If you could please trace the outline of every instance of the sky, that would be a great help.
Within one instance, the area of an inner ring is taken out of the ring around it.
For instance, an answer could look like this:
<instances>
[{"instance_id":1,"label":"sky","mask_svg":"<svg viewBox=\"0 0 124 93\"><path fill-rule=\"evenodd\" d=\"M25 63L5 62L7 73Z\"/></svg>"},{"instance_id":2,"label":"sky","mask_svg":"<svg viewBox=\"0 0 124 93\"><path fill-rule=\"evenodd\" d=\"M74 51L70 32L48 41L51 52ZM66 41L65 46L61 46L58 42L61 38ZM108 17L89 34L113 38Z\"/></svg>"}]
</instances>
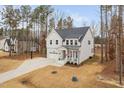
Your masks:
<instances>
[{"instance_id":1,"label":"sky","mask_svg":"<svg viewBox=\"0 0 124 93\"><path fill-rule=\"evenodd\" d=\"M89 25L93 23L97 24L98 26L100 17L99 13L100 15L99 10L99 6L93 5L53 5L55 6L51 6L53 7L55 12L59 11L57 12L62 13L63 13L65 17L67 16L71 16L73 19L73 25L76 27L80 27L84 25L84 24ZM38 6L34 5L31 5L32 9L33 9ZM2 6L0 6L0 10L2 10Z\"/></svg>"},{"instance_id":2,"label":"sky","mask_svg":"<svg viewBox=\"0 0 124 93\"><path fill-rule=\"evenodd\" d=\"M71 16L73 19L73 23L75 27L80 27L84 25L85 24L89 26L90 25L93 23L97 24L98 26L100 17L99 9L99 6L95 5L53 5L55 6L51 6L54 8L55 12L58 12L62 14L63 12L64 16L64 17L69 16ZM37 6L32 6L32 8L34 8Z\"/></svg>"},{"instance_id":3,"label":"sky","mask_svg":"<svg viewBox=\"0 0 124 93\"><path fill-rule=\"evenodd\" d=\"M55 10L55 11L59 11L64 13L65 16L71 16L73 18L74 26L79 27L83 26L84 24L89 25L93 23L99 24L98 23L100 18L99 11L99 6L92 5L86 6L88 5L60 5L62 6L58 5L57 6L53 6Z\"/></svg>"}]
</instances>

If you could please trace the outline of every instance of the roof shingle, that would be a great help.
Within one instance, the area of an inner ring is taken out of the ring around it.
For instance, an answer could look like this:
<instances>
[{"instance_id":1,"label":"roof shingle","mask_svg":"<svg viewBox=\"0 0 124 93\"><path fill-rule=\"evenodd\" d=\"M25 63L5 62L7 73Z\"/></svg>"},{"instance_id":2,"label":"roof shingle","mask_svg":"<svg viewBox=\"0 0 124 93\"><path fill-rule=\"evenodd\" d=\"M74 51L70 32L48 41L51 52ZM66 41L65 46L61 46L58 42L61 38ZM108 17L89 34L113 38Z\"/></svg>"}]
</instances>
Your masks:
<instances>
[{"instance_id":1,"label":"roof shingle","mask_svg":"<svg viewBox=\"0 0 124 93\"><path fill-rule=\"evenodd\" d=\"M57 33L64 39L76 38L80 40L81 41L84 37L86 33L90 27L76 27L78 28L73 28L68 31L68 29L62 29L61 31L57 29L56 30Z\"/></svg>"}]
</instances>

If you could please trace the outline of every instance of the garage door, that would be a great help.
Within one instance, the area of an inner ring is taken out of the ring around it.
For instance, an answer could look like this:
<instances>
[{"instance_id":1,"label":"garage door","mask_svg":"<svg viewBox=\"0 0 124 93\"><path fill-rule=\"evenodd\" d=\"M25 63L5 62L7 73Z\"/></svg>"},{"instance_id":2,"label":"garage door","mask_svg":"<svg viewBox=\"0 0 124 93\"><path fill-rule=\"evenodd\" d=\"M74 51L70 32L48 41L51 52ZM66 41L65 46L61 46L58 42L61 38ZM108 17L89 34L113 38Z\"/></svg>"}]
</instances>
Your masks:
<instances>
[{"instance_id":1,"label":"garage door","mask_svg":"<svg viewBox=\"0 0 124 93\"><path fill-rule=\"evenodd\" d=\"M55 59L58 60L58 54L49 54L49 58Z\"/></svg>"},{"instance_id":2,"label":"garage door","mask_svg":"<svg viewBox=\"0 0 124 93\"><path fill-rule=\"evenodd\" d=\"M58 58L59 54L57 50L53 49L52 49L48 51L48 58L50 58L58 60Z\"/></svg>"}]
</instances>

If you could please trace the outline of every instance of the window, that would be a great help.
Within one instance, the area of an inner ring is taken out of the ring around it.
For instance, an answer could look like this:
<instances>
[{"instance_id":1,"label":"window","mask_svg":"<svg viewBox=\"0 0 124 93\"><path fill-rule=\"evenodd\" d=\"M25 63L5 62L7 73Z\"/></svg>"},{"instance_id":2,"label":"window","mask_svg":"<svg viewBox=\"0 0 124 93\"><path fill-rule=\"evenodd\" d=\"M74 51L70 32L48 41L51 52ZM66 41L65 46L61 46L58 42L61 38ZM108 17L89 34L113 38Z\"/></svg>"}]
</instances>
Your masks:
<instances>
[{"instance_id":1,"label":"window","mask_svg":"<svg viewBox=\"0 0 124 93\"><path fill-rule=\"evenodd\" d=\"M68 39L67 41L66 39L66 45L70 44L69 43Z\"/></svg>"},{"instance_id":2,"label":"window","mask_svg":"<svg viewBox=\"0 0 124 93\"><path fill-rule=\"evenodd\" d=\"M58 40L56 40L56 45L58 45Z\"/></svg>"},{"instance_id":3,"label":"window","mask_svg":"<svg viewBox=\"0 0 124 93\"><path fill-rule=\"evenodd\" d=\"M50 40L50 45L52 45L52 40Z\"/></svg>"},{"instance_id":4,"label":"window","mask_svg":"<svg viewBox=\"0 0 124 93\"><path fill-rule=\"evenodd\" d=\"M91 43L89 39L88 41L88 45L92 44Z\"/></svg>"},{"instance_id":5,"label":"window","mask_svg":"<svg viewBox=\"0 0 124 93\"><path fill-rule=\"evenodd\" d=\"M77 40L75 40L75 45L77 45Z\"/></svg>"},{"instance_id":6,"label":"window","mask_svg":"<svg viewBox=\"0 0 124 93\"><path fill-rule=\"evenodd\" d=\"M73 45L73 40L70 40L70 44Z\"/></svg>"}]
</instances>

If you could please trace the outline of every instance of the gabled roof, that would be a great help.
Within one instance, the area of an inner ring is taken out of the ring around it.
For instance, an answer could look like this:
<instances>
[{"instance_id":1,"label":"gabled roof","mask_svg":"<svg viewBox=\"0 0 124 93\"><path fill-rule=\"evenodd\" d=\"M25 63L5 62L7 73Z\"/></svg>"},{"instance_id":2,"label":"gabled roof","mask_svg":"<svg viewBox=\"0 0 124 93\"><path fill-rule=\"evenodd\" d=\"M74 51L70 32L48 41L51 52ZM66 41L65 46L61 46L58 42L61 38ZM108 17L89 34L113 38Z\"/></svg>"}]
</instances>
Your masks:
<instances>
[{"instance_id":1,"label":"gabled roof","mask_svg":"<svg viewBox=\"0 0 124 93\"><path fill-rule=\"evenodd\" d=\"M56 31L63 39L76 38L80 41L83 40L84 37L86 33L90 27L78 27L74 28L69 29L71 30L66 29L62 29L61 31L57 29L56 30Z\"/></svg>"},{"instance_id":2,"label":"gabled roof","mask_svg":"<svg viewBox=\"0 0 124 93\"><path fill-rule=\"evenodd\" d=\"M10 40L11 38L13 41L17 38L14 36L10 36Z\"/></svg>"}]
</instances>

